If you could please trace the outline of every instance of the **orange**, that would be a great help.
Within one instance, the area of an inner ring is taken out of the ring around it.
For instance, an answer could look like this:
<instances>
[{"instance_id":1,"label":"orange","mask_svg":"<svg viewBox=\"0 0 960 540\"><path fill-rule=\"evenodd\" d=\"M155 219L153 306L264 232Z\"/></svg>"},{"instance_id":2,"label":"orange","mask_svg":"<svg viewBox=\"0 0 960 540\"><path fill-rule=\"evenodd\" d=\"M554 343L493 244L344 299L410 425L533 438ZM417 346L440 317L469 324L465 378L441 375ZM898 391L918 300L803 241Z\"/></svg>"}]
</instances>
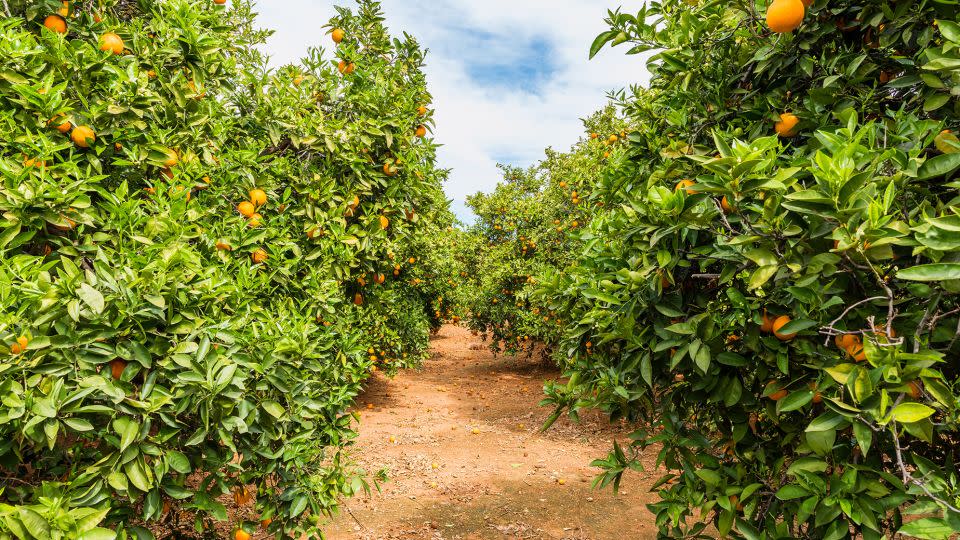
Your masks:
<instances>
[{"instance_id":1,"label":"orange","mask_svg":"<svg viewBox=\"0 0 960 540\"><path fill-rule=\"evenodd\" d=\"M44 26L48 29L56 33L64 34L67 30L67 24L65 20L61 16L57 15L48 15L44 21Z\"/></svg>"},{"instance_id":2,"label":"orange","mask_svg":"<svg viewBox=\"0 0 960 540\"><path fill-rule=\"evenodd\" d=\"M690 186L696 185L694 181L686 179L678 183L675 187L675 191L678 191L682 189L688 194L692 195L698 193L697 191L692 189Z\"/></svg>"},{"instance_id":3,"label":"orange","mask_svg":"<svg viewBox=\"0 0 960 540\"><path fill-rule=\"evenodd\" d=\"M257 228L261 225L263 217L260 213L254 213L249 219L248 223L248 227L253 228Z\"/></svg>"},{"instance_id":4,"label":"orange","mask_svg":"<svg viewBox=\"0 0 960 540\"><path fill-rule=\"evenodd\" d=\"M868 360L863 346L858 340L858 342L850 346L845 349L848 354L857 362L862 362Z\"/></svg>"},{"instance_id":5,"label":"orange","mask_svg":"<svg viewBox=\"0 0 960 540\"><path fill-rule=\"evenodd\" d=\"M342 74L352 74L356 67L354 63L348 63L344 60L341 60L338 64L338 71Z\"/></svg>"},{"instance_id":6,"label":"orange","mask_svg":"<svg viewBox=\"0 0 960 540\"><path fill-rule=\"evenodd\" d=\"M735 208L731 205L726 195L721 200L721 207L724 212L729 214L735 212Z\"/></svg>"},{"instance_id":7,"label":"orange","mask_svg":"<svg viewBox=\"0 0 960 540\"><path fill-rule=\"evenodd\" d=\"M10 352L14 355L18 355L26 351L27 347L29 343L28 339L24 336L20 336L10 347Z\"/></svg>"},{"instance_id":8,"label":"orange","mask_svg":"<svg viewBox=\"0 0 960 540\"><path fill-rule=\"evenodd\" d=\"M120 359L115 359L110 362L111 375L114 380L119 380L122 376L124 372L127 365L127 361Z\"/></svg>"},{"instance_id":9,"label":"orange","mask_svg":"<svg viewBox=\"0 0 960 540\"><path fill-rule=\"evenodd\" d=\"M415 133L416 137L420 138L424 137L427 133L427 130L425 126L421 125L416 128L416 129Z\"/></svg>"},{"instance_id":10,"label":"orange","mask_svg":"<svg viewBox=\"0 0 960 540\"><path fill-rule=\"evenodd\" d=\"M846 350L852 346L861 344L861 339L855 334L844 334L835 337L835 344L842 350Z\"/></svg>"},{"instance_id":11,"label":"orange","mask_svg":"<svg viewBox=\"0 0 960 540\"><path fill-rule=\"evenodd\" d=\"M919 382L915 381L908 382L909 391L910 395L915 399L919 399L922 395L922 388Z\"/></svg>"},{"instance_id":12,"label":"orange","mask_svg":"<svg viewBox=\"0 0 960 540\"><path fill-rule=\"evenodd\" d=\"M345 37L345 31L339 28L335 28L331 33L332 40L338 44L342 42Z\"/></svg>"},{"instance_id":13,"label":"orange","mask_svg":"<svg viewBox=\"0 0 960 540\"><path fill-rule=\"evenodd\" d=\"M363 304L363 297L361 293L356 293L353 300L353 303L358 306L362 306Z\"/></svg>"},{"instance_id":14,"label":"orange","mask_svg":"<svg viewBox=\"0 0 960 540\"><path fill-rule=\"evenodd\" d=\"M268 255L266 251L261 248L259 248L251 254L251 258L255 264L262 264L268 259Z\"/></svg>"},{"instance_id":15,"label":"orange","mask_svg":"<svg viewBox=\"0 0 960 540\"><path fill-rule=\"evenodd\" d=\"M784 341L789 341L793 339L797 334L796 333L790 334L783 334L778 331L792 321L789 316L781 316L774 321L772 329L774 334L779 340Z\"/></svg>"},{"instance_id":16,"label":"orange","mask_svg":"<svg viewBox=\"0 0 960 540\"><path fill-rule=\"evenodd\" d=\"M398 170L397 167L390 163L385 163L383 167L383 172L388 176L392 177L396 175Z\"/></svg>"},{"instance_id":17,"label":"orange","mask_svg":"<svg viewBox=\"0 0 960 540\"><path fill-rule=\"evenodd\" d=\"M594 140L598 138L600 136L596 133L591 133L590 136L590 138Z\"/></svg>"},{"instance_id":18,"label":"orange","mask_svg":"<svg viewBox=\"0 0 960 540\"><path fill-rule=\"evenodd\" d=\"M808 8L813 5L814 1L815 0L801 0L805 8Z\"/></svg>"},{"instance_id":19,"label":"orange","mask_svg":"<svg viewBox=\"0 0 960 540\"><path fill-rule=\"evenodd\" d=\"M803 21L805 13L805 8L802 0L774 0L768 8L766 15L766 21L768 26L773 32L780 33L788 33L793 31L800 26Z\"/></svg>"},{"instance_id":20,"label":"orange","mask_svg":"<svg viewBox=\"0 0 960 540\"><path fill-rule=\"evenodd\" d=\"M226 4L226 0L214 0L214 4L218 5L222 5Z\"/></svg>"},{"instance_id":21,"label":"orange","mask_svg":"<svg viewBox=\"0 0 960 540\"><path fill-rule=\"evenodd\" d=\"M263 190L259 189L253 189L249 191L249 199L252 204L258 207L267 204L267 195Z\"/></svg>"},{"instance_id":22,"label":"orange","mask_svg":"<svg viewBox=\"0 0 960 540\"><path fill-rule=\"evenodd\" d=\"M411 264L411 265L416 263L416 258L412 257L411 257L408 259L408 263Z\"/></svg>"},{"instance_id":23,"label":"orange","mask_svg":"<svg viewBox=\"0 0 960 540\"><path fill-rule=\"evenodd\" d=\"M428 110L426 106L421 105L417 110L419 116L423 117L424 115L425 117L428 112Z\"/></svg>"},{"instance_id":24,"label":"orange","mask_svg":"<svg viewBox=\"0 0 960 540\"><path fill-rule=\"evenodd\" d=\"M256 212L254 204L248 201L244 201L239 203L237 207L238 210L244 217L249 218L253 216Z\"/></svg>"},{"instance_id":25,"label":"orange","mask_svg":"<svg viewBox=\"0 0 960 540\"><path fill-rule=\"evenodd\" d=\"M156 71L151 69L152 70L148 70L147 74L148 78L153 79L157 77Z\"/></svg>"},{"instance_id":26,"label":"orange","mask_svg":"<svg viewBox=\"0 0 960 540\"><path fill-rule=\"evenodd\" d=\"M217 242L216 245L216 249L222 251L232 251L232 247L229 243L221 242Z\"/></svg>"},{"instance_id":27,"label":"orange","mask_svg":"<svg viewBox=\"0 0 960 540\"><path fill-rule=\"evenodd\" d=\"M74 143L81 148L89 148L90 144L96 140L95 132L89 126L78 126L72 131L71 137Z\"/></svg>"},{"instance_id":28,"label":"orange","mask_svg":"<svg viewBox=\"0 0 960 540\"><path fill-rule=\"evenodd\" d=\"M782 400L788 396L789 392L785 389L781 389L773 393L768 396L772 401L778 401Z\"/></svg>"},{"instance_id":29,"label":"orange","mask_svg":"<svg viewBox=\"0 0 960 540\"><path fill-rule=\"evenodd\" d=\"M874 334L879 337L886 337L892 339L897 337L898 335L895 329L891 327L889 336L887 333L887 329L885 325L876 325L874 328Z\"/></svg>"},{"instance_id":30,"label":"orange","mask_svg":"<svg viewBox=\"0 0 960 540\"><path fill-rule=\"evenodd\" d=\"M379 218L380 225L381 229L385 229L384 230L388 228L390 223L389 219L385 216L381 215Z\"/></svg>"},{"instance_id":31,"label":"orange","mask_svg":"<svg viewBox=\"0 0 960 540\"><path fill-rule=\"evenodd\" d=\"M48 123L48 125L55 125L55 128L61 133L66 134L71 130L73 126L71 122L65 120L61 122L59 121L64 118L63 115L58 115L52 119Z\"/></svg>"},{"instance_id":32,"label":"orange","mask_svg":"<svg viewBox=\"0 0 960 540\"><path fill-rule=\"evenodd\" d=\"M775 123L775 131L780 137L789 138L796 136L797 132L796 127L799 122L799 118L792 113L787 112L780 115L780 120Z\"/></svg>"},{"instance_id":33,"label":"orange","mask_svg":"<svg viewBox=\"0 0 960 540\"><path fill-rule=\"evenodd\" d=\"M261 526L266 529L270 526L272 522L272 518L266 518L262 520L261 521Z\"/></svg>"},{"instance_id":34,"label":"orange","mask_svg":"<svg viewBox=\"0 0 960 540\"><path fill-rule=\"evenodd\" d=\"M378 273L375 277L374 279L375 283L380 284L382 285L385 281L385 279L386 279L384 274Z\"/></svg>"},{"instance_id":35,"label":"orange","mask_svg":"<svg viewBox=\"0 0 960 540\"><path fill-rule=\"evenodd\" d=\"M116 55L122 54L124 49L124 43L121 37L115 33L111 32L103 34L100 38L100 49L104 51L111 52Z\"/></svg>"},{"instance_id":36,"label":"orange","mask_svg":"<svg viewBox=\"0 0 960 540\"><path fill-rule=\"evenodd\" d=\"M773 331L774 318L769 317L766 308L763 313L761 331L765 333L772 333Z\"/></svg>"}]
</instances>

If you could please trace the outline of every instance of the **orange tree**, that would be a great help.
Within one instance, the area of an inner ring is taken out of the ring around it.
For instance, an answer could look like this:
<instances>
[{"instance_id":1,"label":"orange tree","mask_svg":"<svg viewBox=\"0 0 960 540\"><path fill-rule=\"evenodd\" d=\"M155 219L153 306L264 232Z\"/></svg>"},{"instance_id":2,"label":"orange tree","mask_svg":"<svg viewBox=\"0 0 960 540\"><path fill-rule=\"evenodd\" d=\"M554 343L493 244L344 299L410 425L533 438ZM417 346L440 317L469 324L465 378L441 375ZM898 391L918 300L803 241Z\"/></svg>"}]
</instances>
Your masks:
<instances>
[{"instance_id":1,"label":"orange tree","mask_svg":"<svg viewBox=\"0 0 960 540\"><path fill-rule=\"evenodd\" d=\"M569 382L548 387L548 399L559 413L592 406L645 426L598 464L606 470L598 483L618 485L625 471L640 468L639 453L651 445L667 473L655 484L661 500L650 505L663 536L761 538L947 538L960 531L960 480L957 473L960 414L960 220L960 150L955 133L960 127L960 32L955 2L826 1L710 2L652 1L638 15L610 12L610 30L596 38L593 55L607 45L629 47L630 55L649 51L650 85L621 100L632 127L628 155L616 170L599 178L590 199L606 203L584 235L593 238L576 264L545 277L537 294L566 322L562 345Z\"/></svg>"},{"instance_id":2,"label":"orange tree","mask_svg":"<svg viewBox=\"0 0 960 540\"><path fill-rule=\"evenodd\" d=\"M341 453L353 437L348 407L375 365L413 365L425 355L435 291L423 292L393 274L391 258L421 259L419 236L453 222L439 187L445 173L435 169L428 94L422 72L423 53L412 38L392 39L376 2L362 1L355 12L342 8L330 25L334 57L314 49L300 65L270 71L256 48L263 40L247 1L165 0L78 2L6 0L0 28L0 210L0 339L0 539L152 537L152 532L192 526L213 536L213 521L227 520L226 495L232 493L236 522L225 525L242 539L255 525L282 539L315 530L320 516L335 510L339 498L366 486Z\"/></svg>"},{"instance_id":3,"label":"orange tree","mask_svg":"<svg viewBox=\"0 0 960 540\"><path fill-rule=\"evenodd\" d=\"M458 252L469 291L459 300L470 313L469 325L490 339L493 350L511 353L529 349L536 343L556 344L561 323L557 315L531 298L537 276L549 270L567 266L585 243L581 235L584 226L603 202L590 199L595 173L623 155L626 128L623 120L616 117L614 107L610 106L583 122L589 134L565 154L548 148L545 160L527 169L503 166L504 181L490 194L479 193L468 198L468 204L478 219L467 231L472 241L464 242Z\"/></svg>"}]
</instances>

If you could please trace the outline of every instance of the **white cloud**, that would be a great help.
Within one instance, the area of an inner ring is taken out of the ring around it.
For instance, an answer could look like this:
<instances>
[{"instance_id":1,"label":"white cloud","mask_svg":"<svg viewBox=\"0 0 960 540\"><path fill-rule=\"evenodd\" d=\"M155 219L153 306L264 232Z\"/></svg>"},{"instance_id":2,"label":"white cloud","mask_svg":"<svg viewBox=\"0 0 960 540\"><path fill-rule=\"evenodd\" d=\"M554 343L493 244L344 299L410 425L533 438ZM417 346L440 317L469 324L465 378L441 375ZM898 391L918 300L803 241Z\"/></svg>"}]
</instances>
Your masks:
<instances>
[{"instance_id":1,"label":"white cloud","mask_svg":"<svg viewBox=\"0 0 960 540\"><path fill-rule=\"evenodd\" d=\"M440 152L440 166L454 169L446 189L459 216L470 217L462 203L468 194L492 189L500 179L496 165L498 158L509 160L510 164L528 166L542 157L544 147L567 148L583 135L581 119L605 105L606 92L647 80L641 57L625 57L623 49L607 50L592 61L587 60L589 46L596 35L606 29L603 22L607 9L618 5L606 0L504 0L427 2L404 0L384 0L387 23L394 35L406 30L430 50L426 71L434 102L437 140L444 145ZM277 31L266 46L276 65L297 61L309 46L330 44L321 27L334 15L333 2L310 0L259 1L260 25ZM491 82L471 77L471 70L482 64L484 75L496 75L498 67L518 78L527 70L532 76L545 71L531 51L531 44L549 50L549 76L531 92L521 84ZM637 13L643 0L623 0L620 4L626 12ZM337 3L349 6L353 3L343 0Z\"/></svg>"}]
</instances>

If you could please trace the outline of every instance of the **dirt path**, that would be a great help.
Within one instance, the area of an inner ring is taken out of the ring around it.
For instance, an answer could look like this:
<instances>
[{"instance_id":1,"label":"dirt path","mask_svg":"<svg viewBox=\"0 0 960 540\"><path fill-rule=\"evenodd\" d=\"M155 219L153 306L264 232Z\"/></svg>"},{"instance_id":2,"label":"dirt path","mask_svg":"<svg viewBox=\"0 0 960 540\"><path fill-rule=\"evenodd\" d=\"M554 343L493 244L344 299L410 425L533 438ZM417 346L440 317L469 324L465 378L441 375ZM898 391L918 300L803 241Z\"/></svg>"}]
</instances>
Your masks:
<instances>
[{"instance_id":1,"label":"dirt path","mask_svg":"<svg viewBox=\"0 0 960 540\"><path fill-rule=\"evenodd\" d=\"M619 495L590 488L596 472L588 463L607 454L614 438L625 439L627 430L612 428L598 416L587 416L580 426L561 420L545 435L536 431L550 411L538 406L543 380L557 377L556 370L528 358L494 357L483 343L463 328L447 326L433 339L432 356L421 372L403 373L392 381L378 376L358 402L363 408L355 457L368 472L386 469L391 479L369 498L361 496L346 502L344 512L325 528L330 540L441 539L445 540L514 539L630 539L656 538L656 528L645 504L654 500L648 489L658 474L650 471L653 455L644 460L649 472L628 474Z\"/></svg>"}]
</instances>

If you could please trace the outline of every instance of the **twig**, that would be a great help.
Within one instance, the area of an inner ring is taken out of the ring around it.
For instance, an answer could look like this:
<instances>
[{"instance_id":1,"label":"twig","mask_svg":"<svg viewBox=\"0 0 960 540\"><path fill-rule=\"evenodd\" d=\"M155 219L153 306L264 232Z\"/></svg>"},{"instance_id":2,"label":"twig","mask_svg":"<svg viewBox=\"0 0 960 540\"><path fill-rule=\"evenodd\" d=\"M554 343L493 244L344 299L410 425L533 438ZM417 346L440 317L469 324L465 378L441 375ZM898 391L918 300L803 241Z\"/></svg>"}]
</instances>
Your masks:
<instances>
[{"instance_id":1,"label":"twig","mask_svg":"<svg viewBox=\"0 0 960 540\"><path fill-rule=\"evenodd\" d=\"M920 349L920 336L924 327L929 319L933 310L939 303L941 297L938 292L928 307L918 326L914 336L915 340L914 347L914 354L918 353Z\"/></svg>"},{"instance_id":2,"label":"twig","mask_svg":"<svg viewBox=\"0 0 960 540\"><path fill-rule=\"evenodd\" d=\"M10 9L7 0L3 0L3 3L5 11L7 17L12 17Z\"/></svg>"},{"instance_id":3,"label":"twig","mask_svg":"<svg viewBox=\"0 0 960 540\"><path fill-rule=\"evenodd\" d=\"M820 333L824 334L828 336L825 341L825 345L829 345L829 337L839 335L864 333L862 331L850 332L839 331L834 326L843 319L848 314L853 310L862 305L872 302L887 299L883 296L876 296L858 302L850 306L838 317L825 327L821 328Z\"/></svg>"}]
</instances>

